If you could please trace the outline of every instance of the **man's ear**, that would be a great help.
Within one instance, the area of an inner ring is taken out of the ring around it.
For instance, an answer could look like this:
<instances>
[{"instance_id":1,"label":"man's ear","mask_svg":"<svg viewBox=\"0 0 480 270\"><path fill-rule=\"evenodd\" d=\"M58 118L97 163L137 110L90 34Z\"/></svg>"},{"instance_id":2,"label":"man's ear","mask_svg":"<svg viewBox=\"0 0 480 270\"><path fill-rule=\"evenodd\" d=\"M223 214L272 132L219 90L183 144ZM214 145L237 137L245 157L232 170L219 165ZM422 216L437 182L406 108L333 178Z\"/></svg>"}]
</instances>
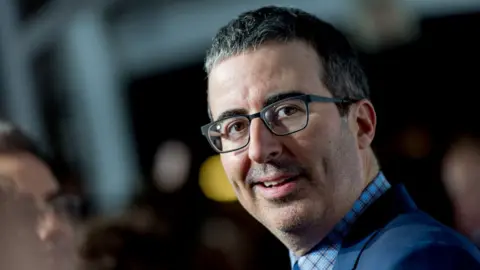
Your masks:
<instances>
[{"instance_id":1,"label":"man's ear","mask_svg":"<svg viewBox=\"0 0 480 270\"><path fill-rule=\"evenodd\" d=\"M362 100L355 103L355 105L350 108L351 110L350 115L352 122L355 126L354 130L356 133L358 143L358 147L361 149L369 148L371 144L375 135L376 127L376 122L377 122L375 110L372 104L369 100Z\"/></svg>"}]
</instances>

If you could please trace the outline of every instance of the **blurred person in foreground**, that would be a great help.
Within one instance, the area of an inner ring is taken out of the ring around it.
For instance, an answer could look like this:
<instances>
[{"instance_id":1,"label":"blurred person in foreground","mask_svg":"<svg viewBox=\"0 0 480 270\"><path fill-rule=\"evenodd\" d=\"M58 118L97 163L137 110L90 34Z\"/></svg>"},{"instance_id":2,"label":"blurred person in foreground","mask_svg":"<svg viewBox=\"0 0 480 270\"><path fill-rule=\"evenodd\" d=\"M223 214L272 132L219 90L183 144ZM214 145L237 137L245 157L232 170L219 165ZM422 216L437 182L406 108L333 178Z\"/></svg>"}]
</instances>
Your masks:
<instances>
[{"instance_id":1,"label":"blurred person in foreground","mask_svg":"<svg viewBox=\"0 0 480 270\"><path fill-rule=\"evenodd\" d=\"M62 196L58 182L53 173L50 160L45 156L28 136L12 124L4 121L0 121L0 259L0 269L19 270L43 269L47 270L56 269L60 270L75 269L75 254L73 218L78 202L67 196Z\"/></svg>"},{"instance_id":2,"label":"blurred person in foreground","mask_svg":"<svg viewBox=\"0 0 480 270\"><path fill-rule=\"evenodd\" d=\"M382 173L370 145L374 137L377 119L373 105L370 101L367 80L354 51L344 36L331 25L301 10L269 6L243 13L218 31L207 54L205 68L208 74L208 96L209 112L212 122L200 128L213 148L220 154L224 168L240 202L247 211L268 229L289 249L292 269L480 269L480 253L471 242L418 209L403 186L390 184Z\"/></svg>"},{"instance_id":3,"label":"blurred person in foreground","mask_svg":"<svg viewBox=\"0 0 480 270\"><path fill-rule=\"evenodd\" d=\"M453 143L450 149L446 154L443 161L443 179L445 187L453 205L455 227L461 232L470 238L476 245L480 247L480 138L466 136Z\"/></svg>"}]
</instances>

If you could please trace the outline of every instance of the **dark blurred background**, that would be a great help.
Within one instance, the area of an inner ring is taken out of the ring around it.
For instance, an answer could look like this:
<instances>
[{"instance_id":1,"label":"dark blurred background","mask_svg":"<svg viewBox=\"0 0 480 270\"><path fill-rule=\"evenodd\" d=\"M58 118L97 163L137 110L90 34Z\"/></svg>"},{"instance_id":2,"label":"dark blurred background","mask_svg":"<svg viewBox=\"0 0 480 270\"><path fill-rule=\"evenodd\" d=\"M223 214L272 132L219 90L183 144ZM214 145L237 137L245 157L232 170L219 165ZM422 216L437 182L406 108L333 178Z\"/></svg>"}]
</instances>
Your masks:
<instances>
[{"instance_id":1,"label":"dark blurred background","mask_svg":"<svg viewBox=\"0 0 480 270\"><path fill-rule=\"evenodd\" d=\"M202 69L203 56L216 30L240 12L271 3L267 1L142 1L118 0L81 1L0 0L0 68L0 113L25 128L57 158L65 161L66 181L81 187L90 206L90 214L109 216L123 211L132 204L146 204L154 206L156 213L174 226L180 258L197 258L216 261L221 257L234 269L289 269L288 257L285 248L247 214L233 198L214 153L200 133L199 127L208 122L206 96L206 75ZM343 29L361 53L361 59L370 81L373 101L378 117L378 127L374 147L389 181L404 182L421 208L448 225L453 225L452 208L442 182L442 160L454 139L464 134L478 134L478 64L480 60L480 1L452 1L361 1L279 1L275 3L299 7L316 14ZM174 177L168 182L160 161L186 164L181 170L189 172L183 177Z\"/></svg>"}]
</instances>

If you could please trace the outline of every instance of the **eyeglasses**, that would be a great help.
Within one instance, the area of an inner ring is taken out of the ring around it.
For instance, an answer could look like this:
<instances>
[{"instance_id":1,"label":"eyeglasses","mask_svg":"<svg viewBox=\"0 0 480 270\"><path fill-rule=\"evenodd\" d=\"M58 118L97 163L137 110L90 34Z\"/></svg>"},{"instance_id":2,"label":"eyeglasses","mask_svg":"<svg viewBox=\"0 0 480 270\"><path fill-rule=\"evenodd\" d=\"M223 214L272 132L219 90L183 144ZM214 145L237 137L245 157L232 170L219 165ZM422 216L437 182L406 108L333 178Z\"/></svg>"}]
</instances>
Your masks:
<instances>
[{"instance_id":1,"label":"eyeglasses","mask_svg":"<svg viewBox=\"0 0 480 270\"><path fill-rule=\"evenodd\" d=\"M314 95L300 95L281 100L265 107L260 112L249 115L238 115L222 119L208 124L201 127L202 133L216 152L221 153L233 152L241 149L247 146L250 141L250 135L249 128L252 120L260 117L268 129L274 134L278 136L285 136L305 129L308 124L309 118L309 103L314 102L345 104L351 104L356 100L325 97Z\"/></svg>"}]
</instances>

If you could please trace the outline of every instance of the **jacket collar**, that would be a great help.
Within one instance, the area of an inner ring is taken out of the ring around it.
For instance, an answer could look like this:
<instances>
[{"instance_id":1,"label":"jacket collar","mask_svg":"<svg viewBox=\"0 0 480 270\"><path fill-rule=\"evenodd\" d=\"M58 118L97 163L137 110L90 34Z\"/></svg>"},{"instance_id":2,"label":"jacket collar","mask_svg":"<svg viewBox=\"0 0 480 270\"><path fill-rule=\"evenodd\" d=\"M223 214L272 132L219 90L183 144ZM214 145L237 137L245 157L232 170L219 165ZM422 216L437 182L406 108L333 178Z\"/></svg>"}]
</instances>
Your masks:
<instances>
[{"instance_id":1,"label":"jacket collar","mask_svg":"<svg viewBox=\"0 0 480 270\"><path fill-rule=\"evenodd\" d=\"M346 270L355 269L359 259L369 242L377 234L392 220L400 214L416 211L417 207L408 193L404 185L400 184L396 184L391 188L367 209L358 219L342 243L342 247L339 252L337 262L334 267L334 270Z\"/></svg>"}]
</instances>

